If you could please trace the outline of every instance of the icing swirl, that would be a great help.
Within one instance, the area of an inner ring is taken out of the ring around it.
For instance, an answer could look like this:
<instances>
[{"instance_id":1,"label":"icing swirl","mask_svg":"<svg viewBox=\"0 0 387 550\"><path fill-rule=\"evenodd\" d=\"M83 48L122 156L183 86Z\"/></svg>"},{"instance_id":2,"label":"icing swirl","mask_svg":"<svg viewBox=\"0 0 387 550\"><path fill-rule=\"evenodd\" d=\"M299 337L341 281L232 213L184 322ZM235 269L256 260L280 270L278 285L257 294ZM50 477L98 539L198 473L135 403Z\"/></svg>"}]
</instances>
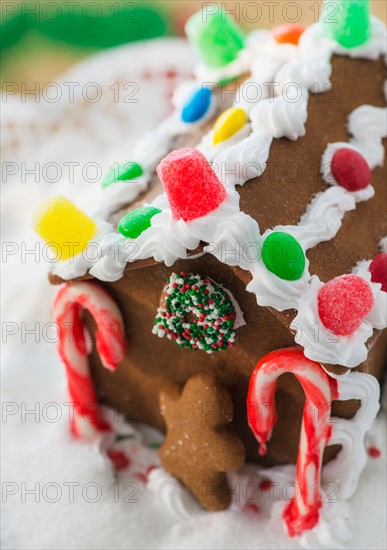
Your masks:
<instances>
[{"instance_id":1,"label":"icing swirl","mask_svg":"<svg viewBox=\"0 0 387 550\"><path fill-rule=\"evenodd\" d=\"M268 133L264 132L256 133L254 132L248 137L217 155L212 165L220 180L225 182L229 185L242 185L247 181L251 179L262 175L266 167L266 163L268 158L273 137Z\"/></svg>"},{"instance_id":2,"label":"icing swirl","mask_svg":"<svg viewBox=\"0 0 387 550\"><path fill-rule=\"evenodd\" d=\"M384 158L384 147L381 139L387 137L387 108L380 108L368 105L363 105L352 112L349 117L348 126L349 131L353 136L351 143L358 148L366 159L371 169L373 169L378 166L383 166Z\"/></svg>"},{"instance_id":3,"label":"icing swirl","mask_svg":"<svg viewBox=\"0 0 387 550\"><path fill-rule=\"evenodd\" d=\"M300 98L294 101L290 101L282 97L277 97L273 99L267 99L258 103L251 111L252 128L254 132L266 132L275 138L285 137L291 140L295 140L299 137L305 135L305 123L307 119L307 98L308 94L302 90Z\"/></svg>"}]
</instances>

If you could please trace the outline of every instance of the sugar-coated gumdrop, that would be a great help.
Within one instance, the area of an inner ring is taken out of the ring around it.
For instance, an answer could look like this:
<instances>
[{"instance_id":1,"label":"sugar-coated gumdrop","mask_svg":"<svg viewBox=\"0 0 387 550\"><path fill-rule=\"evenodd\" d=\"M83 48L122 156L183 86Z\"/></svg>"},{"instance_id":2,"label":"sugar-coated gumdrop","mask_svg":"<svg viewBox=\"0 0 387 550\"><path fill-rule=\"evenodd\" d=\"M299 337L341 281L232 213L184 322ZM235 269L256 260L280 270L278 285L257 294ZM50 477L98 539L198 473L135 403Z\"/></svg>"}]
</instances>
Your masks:
<instances>
[{"instance_id":1,"label":"sugar-coated gumdrop","mask_svg":"<svg viewBox=\"0 0 387 550\"><path fill-rule=\"evenodd\" d=\"M94 236L96 235L97 229L96 223L79 209L70 201L62 196L57 196L44 201L40 206L34 217L34 228L37 233L50 247L56 255L56 259L62 261L70 259L83 251Z\"/></svg>"},{"instance_id":2,"label":"sugar-coated gumdrop","mask_svg":"<svg viewBox=\"0 0 387 550\"><path fill-rule=\"evenodd\" d=\"M382 290L387 293L387 253L379 253L374 259L371 263L369 269L371 274L371 278L372 282L379 283L382 285Z\"/></svg>"},{"instance_id":3,"label":"sugar-coated gumdrop","mask_svg":"<svg viewBox=\"0 0 387 550\"><path fill-rule=\"evenodd\" d=\"M371 33L370 24L370 5L369 0L325 0L323 7L320 25L322 25L324 35L336 41L342 46L346 48L353 48L366 42L369 38Z\"/></svg>"},{"instance_id":4,"label":"sugar-coated gumdrop","mask_svg":"<svg viewBox=\"0 0 387 550\"><path fill-rule=\"evenodd\" d=\"M306 28L306 25L296 24L282 24L273 28L271 32L273 37L276 41L278 43L282 44L287 43L295 45L298 45L299 40Z\"/></svg>"},{"instance_id":5,"label":"sugar-coated gumdrop","mask_svg":"<svg viewBox=\"0 0 387 550\"><path fill-rule=\"evenodd\" d=\"M127 213L120 221L118 225L118 229L119 233L126 237L131 238L136 238L140 236L143 232L151 226L151 219L157 214L161 212L161 210L157 208L153 207L141 207Z\"/></svg>"},{"instance_id":6,"label":"sugar-coated gumdrop","mask_svg":"<svg viewBox=\"0 0 387 550\"><path fill-rule=\"evenodd\" d=\"M360 326L362 322L372 308L374 303L374 299L371 287L362 277L355 275L343 275L333 279L324 285L320 290L318 294L318 310L319 316L324 326L335 335L344 336L353 334Z\"/></svg>"},{"instance_id":7,"label":"sugar-coated gumdrop","mask_svg":"<svg viewBox=\"0 0 387 550\"><path fill-rule=\"evenodd\" d=\"M135 179L139 177L143 174L143 169L138 163L134 162L127 162L118 166L118 169L115 167L108 172L104 179L102 183L102 187L105 188L118 181L123 181Z\"/></svg>"},{"instance_id":8,"label":"sugar-coated gumdrop","mask_svg":"<svg viewBox=\"0 0 387 550\"><path fill-rule=\"evenodd\" d=\"M228 139L242 128L246 124L247 118L246 112L242 108L231 107L223 112L218 118L215 123L213 129L214 133L213 140L213 144L215 145Z\"/></svg>"},{"instance_id":9,"label":"sugar-coated gumdrop","mask_svg":"<svg viewBox=\"0 0 387 550\"><path fill-rule=\"evenodd\" d=\"M235 60L240 50L244 47L245 39L245 35L232 18L227 13L215 5L216 11L212 13L205 9L201 10L188 19L185 28L188 39L198 52L202 61L207 67L214 68L222 67L227 64Z\"/></svg>"},{"instance_id":10,"label":"sugar-coated gumdrop","mask_svg":"<svg viewBox=\"0 0 387 550\"><path fill-rule=\"evenodd\" d=\"M188 123L192 123L196 122L202 118L208 111L210 107L211 103L212 95L212 91L207 87L204 86L195 91L188 99L183 107L181 117L183 122Z\"/></svg>"},{"instance_id":11,"label":"sugar-coated gumdrop","mask_svg":"<svg viewBox=\"0 0 387 550\"><path fill-rule=\"evenodd\" d=\"M172 152L163 159L157 168L157 172L164 186L174 218L190 221L205 215L214 210L222 203L226 196L226 191L223 185L219 180L208 161L202 153L196 149L190 148L185 148Z\"/></svg>"},{"instance_id":12,"label":"sugar-coated gumdrop","mask_svg":"<svg viewBox=\"0 0 387 550\"><path fill-rule=\"evenodd\" d=\"M332 158L331 165L331 172L334 178L339 185L351 192L355 192L365 188L371 183L371 171L367 162L361 154L352 149L346 148L342 148L335 152Z\"/></svg>"},{"instance_id":13,"label":"sugar-coated gumdrop","mask_svg":"<svg viewBox=\"0 0 387 550\"><path fill-rule=\"evenodd\" d=\"M262 249L262 259L267 269L282 279L287 280L298 280L303 274L305 267L305 255L303 249L294 237L284 232L272 232L265 240Z\"/></svg>"}]
</instances>

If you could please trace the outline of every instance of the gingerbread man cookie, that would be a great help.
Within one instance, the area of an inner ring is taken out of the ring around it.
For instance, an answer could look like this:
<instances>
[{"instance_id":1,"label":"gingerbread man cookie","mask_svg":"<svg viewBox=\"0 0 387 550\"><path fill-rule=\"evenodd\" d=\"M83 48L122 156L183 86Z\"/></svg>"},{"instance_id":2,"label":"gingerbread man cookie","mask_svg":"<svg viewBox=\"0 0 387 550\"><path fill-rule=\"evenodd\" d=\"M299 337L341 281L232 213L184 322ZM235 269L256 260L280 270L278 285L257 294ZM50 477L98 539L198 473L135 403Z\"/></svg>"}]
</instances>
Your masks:
<instances>
[{"instance_id":1,"label":"gingerbread man cookie","mask_svg":"<svg viewBox=\"0 0 387 550\"><path fill-rule=\"evenodd\" d=\"M183 483L207 510L218 511L225 509L230 505L231 497L225 472L233 470L243 463L245 453L243 444L231 426L233 411L233 405L227 390L217 382L213 376L206 374L199 374L189 379L182 390L178 385L170 386L160 393L161 412L164 416L167 427L167 436L160 450L160 457L163 467Z\"/></svg>"}]
</instances>

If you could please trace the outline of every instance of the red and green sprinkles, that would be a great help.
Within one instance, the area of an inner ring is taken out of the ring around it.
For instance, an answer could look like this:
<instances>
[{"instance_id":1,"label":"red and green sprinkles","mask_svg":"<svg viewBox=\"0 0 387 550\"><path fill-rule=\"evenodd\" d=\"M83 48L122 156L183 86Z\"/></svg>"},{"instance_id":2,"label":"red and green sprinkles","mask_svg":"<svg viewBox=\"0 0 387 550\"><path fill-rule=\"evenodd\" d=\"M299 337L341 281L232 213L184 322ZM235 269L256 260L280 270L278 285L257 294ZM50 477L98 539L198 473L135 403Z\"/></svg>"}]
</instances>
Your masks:
<instances>
[{"instance_id":1,"label":"red and green sprinkles","mask_svg":"<svg viewBox=\"0 0 387 550\"><path fill-rule=\"evenodd\" d=\"M199 275L182 272L178 274L173 273L170 277L164 290L164 296L162 300L162 304L158 309L154 327L152 332L161 338L165 336L170 340L176 342L180 347L195 350L202 350L211 353L225 350L234 345L235 333L233 329L235 318L235 311L231 299L223 288L207 277L203 278Z\"/></svg>"}]
</instances>

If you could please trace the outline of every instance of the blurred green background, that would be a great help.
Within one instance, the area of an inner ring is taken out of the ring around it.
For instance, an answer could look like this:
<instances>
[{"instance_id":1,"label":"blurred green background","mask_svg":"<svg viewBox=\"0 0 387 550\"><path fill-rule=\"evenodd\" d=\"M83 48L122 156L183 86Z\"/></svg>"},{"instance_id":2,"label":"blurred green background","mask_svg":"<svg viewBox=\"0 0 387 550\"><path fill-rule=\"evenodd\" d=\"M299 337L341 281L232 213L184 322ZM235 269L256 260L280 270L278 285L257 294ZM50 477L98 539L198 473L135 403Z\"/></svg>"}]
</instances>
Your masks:
<instances>
[{"instance_id":1,"label":"blurred green background","mask_svg":"<svg viewBox=\"0 0 387 550\"><path fill-rule=\"evenodd\" d=\"M183 35L184 23L191 14L201 9L203 5L215 3L195 0L137 0L132 2L124 0L39 0L1 0L1 82L30 83L40 82L45 83L52 80L77 61L101 49L129 42L164 36ZM237 1L218 2L227 7L233 13L240 14L240 24L248 30L257 27L271 27L283 21L283 11L290 4L299 4L302 22L311 23L315 20L320 0L301 0L289 3L285 0L265 0L265 2ZM386 0L372 0L372 11L385 21L387 4ZM253 4L259 4L261 11L257 24L257 10ZM290 8L288 13L291 18L296 12Z\"/></svg>"}]
</instances>

